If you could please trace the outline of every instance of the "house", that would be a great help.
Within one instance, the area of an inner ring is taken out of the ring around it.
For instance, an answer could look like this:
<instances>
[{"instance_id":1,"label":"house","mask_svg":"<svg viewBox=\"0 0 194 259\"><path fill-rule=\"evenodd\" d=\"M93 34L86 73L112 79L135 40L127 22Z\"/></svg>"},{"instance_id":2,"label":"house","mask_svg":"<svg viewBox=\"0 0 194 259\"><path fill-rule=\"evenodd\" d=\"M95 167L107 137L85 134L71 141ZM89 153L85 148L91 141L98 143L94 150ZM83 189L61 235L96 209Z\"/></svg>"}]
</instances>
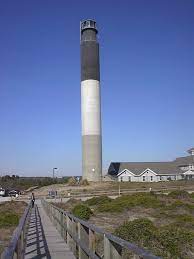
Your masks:
<instances>
[{"instance_id":1,"label":"house","mask_svg":"<svg viewBox=\"0 0 194 259\"><path fill-rule=\"evenodd\" d=\"M166 162L112 162L109 167L107 175L113 180L121 181L142 182L154 182L174 180L189 179L194 179L194 148L188 149L189 156L176 158L174 161Z\"/></svg>"}]
</instances>

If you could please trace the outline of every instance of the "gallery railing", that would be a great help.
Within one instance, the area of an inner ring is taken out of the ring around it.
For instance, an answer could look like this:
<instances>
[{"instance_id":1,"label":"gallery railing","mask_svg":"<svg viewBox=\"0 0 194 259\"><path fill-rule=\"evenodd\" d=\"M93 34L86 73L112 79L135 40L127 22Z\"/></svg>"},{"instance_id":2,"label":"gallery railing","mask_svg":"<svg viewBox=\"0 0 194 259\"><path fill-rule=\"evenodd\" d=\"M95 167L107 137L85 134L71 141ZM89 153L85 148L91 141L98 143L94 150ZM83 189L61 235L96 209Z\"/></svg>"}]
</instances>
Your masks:
<instances>
[{"instance_id":1,"label":"gallery railing","mask_svg":"<svg viewBox=\"0 0 194 259\"><path fill-rule=\"evenodd\" d=\"M2 259L13 259L11 258L23 259L24 257L26 241L28 227L30 215L31 213L31 206L32 208L31 201L26 208L19 222L19 224L15 230L12 236L12 238L8 246L3 252L1 256Z\"/></svg>"},{"instance_id":2,"label":"gallery railing","mask_svg":"<svg viewBox=\"0 0 194 259\"><path fill-rule=\"evenodd\" d=\"M159 257L153 255L149 252L133 244L115 236L106 232L103 230L87 222L82 220L63 210L46 201L47 200L41 200L44 208L51 220L58 230L65 241L73 252L76 258L83 259L97 259L101 258L106 259L116 259L127 258L123 255L126 253L131 258L137 259L136 258L158 259ZM99 236L101 236L101 242L100 249L96 247L98 243L99 245L100 240Z\"/></svg>"}]
</instances>

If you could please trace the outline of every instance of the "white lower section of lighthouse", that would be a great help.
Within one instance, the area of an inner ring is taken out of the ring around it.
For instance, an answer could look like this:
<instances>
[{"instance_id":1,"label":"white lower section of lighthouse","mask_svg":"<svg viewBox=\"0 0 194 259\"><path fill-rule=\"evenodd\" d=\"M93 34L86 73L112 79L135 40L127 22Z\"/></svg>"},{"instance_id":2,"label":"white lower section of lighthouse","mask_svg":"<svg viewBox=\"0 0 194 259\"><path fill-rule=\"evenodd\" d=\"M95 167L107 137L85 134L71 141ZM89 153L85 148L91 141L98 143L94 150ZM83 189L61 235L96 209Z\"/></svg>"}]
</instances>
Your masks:
<instances>
[{"instance_id":1,"label":"white lower section of lighthouse","mask_svg":"<svg viewBox=\"0 0 194 259\"><path fill-rule=\"evenodd\" d=\"M82 138L83 158L82 156L83 162L83 178L92 181L100 181L102 172L102 158L101 135L101 116L100 93L100 86L99 81L90 79L81 82L81 103L82 125Z\"/></svg>"},{"instance_id":2,"label":"white lower section of lighthouse","mask_svg":"<svg viewBox=\"0 0 194 259\"><path fill-rule=\"evenodd\" d=\"M101 127L100 106L100 88L99 81L95 80L86 80L81 82L81 100L82 120L82 135L101 135Z\"/></svg>"}]
</instances>

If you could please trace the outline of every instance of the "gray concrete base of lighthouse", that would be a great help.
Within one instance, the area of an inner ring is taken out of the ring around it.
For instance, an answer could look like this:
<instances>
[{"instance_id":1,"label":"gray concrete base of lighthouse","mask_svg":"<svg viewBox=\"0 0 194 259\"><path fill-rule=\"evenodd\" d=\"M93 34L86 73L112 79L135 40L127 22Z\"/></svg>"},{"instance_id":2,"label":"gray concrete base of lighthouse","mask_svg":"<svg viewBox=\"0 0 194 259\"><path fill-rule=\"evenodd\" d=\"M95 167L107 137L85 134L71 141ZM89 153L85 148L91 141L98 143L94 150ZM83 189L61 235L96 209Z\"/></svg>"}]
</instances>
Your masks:
<instances>
[{"instance_id":1,"label":"gray concrete base of lighthouse","mask_svg":"<svg viewBox=\"0 0 194 259\"><path fill-rule=\"evenodd\" d=\"M102 166L101 168L102 162L102 155L101 136L99 135L85 135L83 136L82 137L82 163L83 169L82 167L83 173L83 179L87 179L89 181L101 181L102 179Z\"/></svg>"}]
</instances>

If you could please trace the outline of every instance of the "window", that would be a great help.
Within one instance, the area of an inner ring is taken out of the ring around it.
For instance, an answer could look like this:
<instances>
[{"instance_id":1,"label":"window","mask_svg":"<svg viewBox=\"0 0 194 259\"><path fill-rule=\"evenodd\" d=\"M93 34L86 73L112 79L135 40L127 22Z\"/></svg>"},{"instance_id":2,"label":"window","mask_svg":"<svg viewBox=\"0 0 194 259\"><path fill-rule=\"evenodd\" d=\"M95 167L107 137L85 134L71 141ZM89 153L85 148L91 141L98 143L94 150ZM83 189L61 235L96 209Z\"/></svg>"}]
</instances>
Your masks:
<instances>
[{"instance_id":1,"label":"window","mask_svg":"<svg viewBox=\"0 0 194 259\"><path fill-rule=\"evenodd\" d=\"M143 176L143 181L145 181L145 176Z\"/></svg>"},{"instance_id":2,"label":"window","mask_svg":"<svg viewBox=\"0 0 194 259\"><path fill-rule=\"evenodd\" d=\"M162 176L160 176L160 181L162 181Z\"/></svg>"},{"instance_id":3,"label":"window","mask_svg":"<svg viewBox=\"0 0 194 259\"><path fill-rule=\"evenodd\" d=\"M123 181L123 177L120 177L120 181L122 182Z\"/></svg>"},{"instance_id":4,"label":"window","mask_svg":"<svg viewBox=\"0 0 194 259\"><path fill-rule=\"evenodd\" d=\"M151 181L153 181L153 176L151 176Z\"/></svg>"}]
</instances>

